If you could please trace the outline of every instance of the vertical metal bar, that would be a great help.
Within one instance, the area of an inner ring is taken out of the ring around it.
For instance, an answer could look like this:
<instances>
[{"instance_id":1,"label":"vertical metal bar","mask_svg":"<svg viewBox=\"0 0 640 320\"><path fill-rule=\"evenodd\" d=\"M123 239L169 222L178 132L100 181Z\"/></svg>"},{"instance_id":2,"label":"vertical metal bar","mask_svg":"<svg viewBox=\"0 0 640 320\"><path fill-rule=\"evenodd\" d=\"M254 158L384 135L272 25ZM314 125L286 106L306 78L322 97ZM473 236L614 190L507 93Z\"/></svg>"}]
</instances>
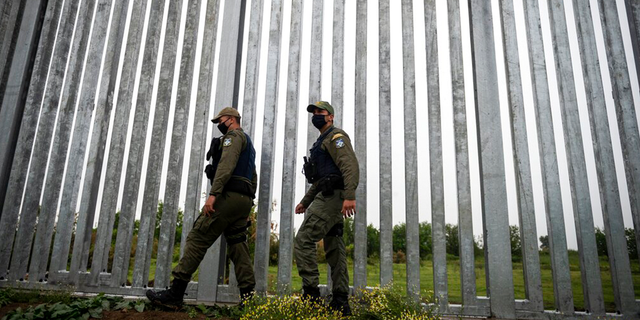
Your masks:
<instances>
[{"instance_id":1,"label":"vertical metal bar","mask_svg":"<svg viewBox=\"0 0 640 320\"><path fill-rule=\"evenodd\" d=\"M120 85L117 98L111 98L116 101L116 106L113 126L104 184L104 191L100 210L100 214L89 282L92 285L99 285L99 273L107 271L107 264L113 229L113 219L115 212L123 160L123 156L129 115L134 87L143 27L146 16L145 12L148 1L133 1L131 13L129 17L129 31L127 36L125 54L122 63L122 72L120 76ZM106 98L107 109L112 109L113 100ZM107 123L103 123L102 135L106 135ZM112 70L111 81L115 81L114 75L118 71ZM93 187L97 188L98 180L96 176ZM88 207L94 201L90 196ZM105 143L106 149L106 137L101 137ZM109 118L108 113L105 113L105 118ZM101 156L99 162L105 161Z\"/></svg>"},{"instance_id":2,"label":"vertical metal bar","mask_svg":"<svg viewBox=\"0 0 640 320\"><path fill-rule=\"evenodd\" d=\"M332 85L331 102L330 102L335 109L335 113L334 125L337 127L342 127L342 122L344 111L344 33L345 11L345 0L334 0L333 25L332 67Z\"/></svg>"},{"instance_id":3,"label":"vertical metal bar","mask_svg":"<svg viewBox=\"0 0 640 320\"><path fill-rule=\"evenodd\" d=\"M245 14L246 1L239 1L225 2L220 43L220 53L215 105L215 113L219 112L222 108L230 106L237 108L241 54L243 39L244 14ZM197 296L198 300L207 301L218 301L218 287L220 277L225 275L226 255L226 241L224 237L220 237L209 250L205 259L199 274L199 283Z\"/></svg>"},{"instance_id":4,"label":"vertical metal bar","mask_svg":"<svg viewBox=\"0 0 640 320\"><path fill-rule=\"evenodd\" d=\"M199 0L189 0L187 17L184 38L183 52L180 65L179 84L176 101L167 177L167 185L164 198L164 206L161 225L159 245L169 250L162 252L158 249L158 260L156 272L156 281L159 286L168 286L173 254L173 247L175 240L176 217L179 210L179 201L183 168L184 148L186 141L188 110L190 106L191 89L195 56L195 47L197 39L199 11L200 7ZM176 18L180 16L181 9L177 9ZM179 6L182 6L181 0Z\"/></svg>"},{"instance_id":5,"label":"vertical metal bar","mask_svg":"<svg viewBox=\"0 0 640 320\"><path fill-rule=\"evenodd\" d=\"M636 76L638 81L640 81L640 1L636 0L625 0L625 4L627 16L628 25L629 25L631 41L634 54L636 70ZM638 235L640 232L640 224L635 226L636 234L636 240L640 247L640 238Z\"/></svg>"},{"instance_id":6,"label":"vertical metal bar","mask_svg":"<svg viewBox=\"0 0 640 320\"><path fill-rule=\"evenodd\" d=\"M637 80L640 81L640 1L634 0L625 0L628 24L629 25L632 48L635 59L635 65ZM632 215L634 224L634 229L636 237L636 243L637 247L640 247L640 213L637 209L632 211ZM638 204L633 206L637 208Z\"/></svg>"},{"instance_id":7,"label":"vertical metal bar","mask_svg":"<svg viewBox=\"0 0 640 320\"><path fill-rule=\"evenodd\" d=\"M432 226L434 294L440 310L445 310L448 303L448 289L446 263L445 221L443 180L441 116L439 89L439 78L436 6L435 1L425 1L425 16L427 63L428 101L429 123L429 141L430 157Z\"/></svg>"},{"instance_id":8,"label":"vertical metal bar","mask_svg":"<svg viewBox=\"0 0 640 320\"><path fill-rule=\"evenodd\" d=\"M198 121L194 122L194 132L192 141L201 141L200 146L201 150L195 151L198 146L197 142L192 145L191 164L189 180L187 190L187 208L184 214L188 213L187 209L190 202L197 202L196 209L199 210L200 200L199 196L202 185L201 181L203 172L202 167L204 157L208 143L206 140L206 131L208 127L209 120L209 112L212 92L211 87L213 80L213 73L218 23L220 0L214 0L207 3L204 31L200 72L198 85L199 85L196 104L196 120L198 115L202 115L202 121ZM203 280L207 274L212 274L211 268L213 257L212 249L210 248L205 256L200 268L200 282L197 299L200 299L201 289L205 283ZM190 198L192 194L197 197L194 199ZM183 228L187 227L192 228L183 224ZM194 176L197 182L193 182Z\"/></svg>"},{"instance_id":9,"label":"vertical metal bar","mask_svg":"<svg viewBox=\"0 0 640 320\"><path fill-rule=\"evenodd\" d=\"M456 175L458 202L458 215L460 254L462 301L465 306L476 305L476 284L472 206L470 187L469 154L469 145L467 127L467 116L465 90L463 53L462 48L460 6L459 0L448 0L449 53L450 57L452 89L452 95L456 160ZM433 3L429 8L425 7L425 12L430 12L432 26L427 31L429 45L427 68L433 68L427 71L429 87L430 100L430 104L439 105L439 89L437 43L437 35L435 21L435 8ZM444 222L441 220L440 233L444 233ZM444 206L442 196L440 196L440 206ZM430 147L431 153L438 149ZM442 182L437 186L442 189ZM432 201L436 198L432 194ZM432 190L436 187L432 184Z\"/></svg>"},{"instance_id":10,"label":"vertical metal bar","mask_svg":"<svg viewBox=\"0 0 640 320\"><path fill-rule=\"evenodd\" d=\"M319 100L321 100L322 74L323 20L323 0L313 0L311 29L310 52L309 98L309 103L314 103ZM311 115L309 115L307 141L307 147L309 150L317 138L318 132L316 128L311 125Z\"/></svg>"},{"instance_id":11,"label":"vertical metal bar","mask_svg":"<svg viewBox=\"0 0 640 320\"><path fill-rule=\"evenodd\" d=\"M425 38L427 61L428 107L429 130L430 172L431 207L432 221L433 272L434 294L439 310L446 310L448 303L448 285L446 259L445 218L443 175L441 107L440 102L439 67L437 30L436 0L427 0L424 4L426 40ZM458 25L457 33L461 32ZM457 0L454 5L459 5ZM457 19L459 25L459 15ZM462 66L462 61L458 61ZM454 64L452 60L452 69Z\"/></svg>"},{"instance_id":12,"label":"vertical metal bar","mask_svg":"<svg viewBox=\"0 0 640 320\"><path fill-rule=\"evenodd\" d=\"M31 155L40 113L42 108L42 102L51 60L53 54L55 37L62 8L62 3L48 2L42 31L42 35L39 41L39 49L36 56L29 89L17 144L16 151L11 169L11 174L7 190L7 200L4 204L4 213L1 228L13 228L12 232L7 233L8 230L0 231L1 234L9 234L13 237L17 220L19 207L21 202L28 171L28 166ZM31 265L41 266L39 253L44 246L36 247L33 252ZM30 272L30 281L43 281L43 273ZM0 269L0 278L5 278L5 272ZM12 238L6 242L14 242ZM46 270L46 262L42 268ZM36 243L40 242L36 236ZM45 246L48 252L49 246ZM44 256L49 257L47 252Z\"/></svg>"},{"instance_id":13,"label":"vertical metal bar","mask_svg":"<svg viewBox=\"0 0 640 320\"><path fill-rule=\"evenodd\" d=\"M59 93L61 95L60 106L53 135L53 141L46 179L42 192L43 200L39 211L37 207L41 194L25 196L34 198L30 202L34 207L24 205L16 239L16 248L30 248L27 250L21 250L14 252L14 260L12 258L10 279L22 279L27 272L28 255L32 244L36 213L40 211L39 228L53 228L53 224L62 187L62 173L65 168L72 124L77 104L78 89L80 85L91 24L95 7L95 0L90 0L81 4L80 13L76 20L75 29L68 65L62 89ZM72 229L71 224L65 227Z\"/></svg>"},{"instance_id":14,"label":"vertical metal bar","mask_svg":"<svg viewBox=\"0 0 640 320\"><path fill-rule=\"evenodd\" d=\"M192 228L193 222L199 213L201 208L203 170L208 144L206 140L206 131L209 121L209 108L212 90L214 58L216 39L217 21L219 6L219 0L211 1L207 2L202 47L202 55L199 73L198 87L196 99L196 105L191 152L189 167L185 208L185 220L183 224L183 230L181 248L181 256L183 255L185 239Z\"/></svg>"},{"instance_id":15,"label":"vertical metal bar","mask_svg":"<svg viewBox=\"0 0 640 320\"><path fill-rule=\"evenodd\" d=\"M293 260L294 215L293 210L295 203L295 181L297 171L296 166L298 126L298 121L287 121L285 125L285 136L283 168L283 174L281 208L279 245L278 282L278 293L282 295L291 293L291 275ZM300 56L302 32L302 16L304 4L303 0L297 0L292 2L291 17L288 76L286 104L286 114L297 119L299 110L300 68L301 60Z\"/></svg>"},{"instance_id":16,"label":"vertical metal bar","mask_svg":"<svg viewBox=\"0 0 640 320\"><path fill-rule=\"evenodd\" d=\"M420 272L419 233L418 189L417 166L417 140L415 74L414 39L413 22L413 0L403 0L401 4L402 14L403 70L404 115L405 161L405 182L407 261L406 265L407 279L407 295L416 302L420 300Z\"/></svg>"},{"instance_id":17,"label":"vertical metal bar","mask_svg":"<svg viewBox=\"0 0 640 320\"><path fill-rule=\"evenodd\" d=\"M181 64L180 71L180 76L177 100L173 134L169 166L169 179L167 181L167 191L170 192L170 196L165 196L165 202L168 206L164 208L169 208L174 205L175 210L179 210L178 205L180 194L183 166L184 148L186 142L187 126L189 110L191 103L192 84L196 50L200 12L200 0L190 0L188 4L188 9ZM184 216L183 224L193 225L194 213ZM183 246L186 242L186 234L183 228L183 240L181 243L181 252L184 250ZM167 266L171 267L171 261Z\"/></svg>"},{"instance_id":18,"label":"vertical metal bar","mask_svg":"<svg viewBox=\"0 0 640 320\"><path fill-rule=\"evenodd\" d=\"M75 215L77 204L82 172L84 165L84 157L86 153L88 135L93 111L95 107L96 91L99 78L100 65L104 51L107 30L106 26L109 22L111 7L109 1L101 0L96 4L92 25L91 17L88 17L87 26L91 25L89 44L86 54L85 62L82 72L82 84L80 88L80 96L78 100L72 139L62 192L60 212L61 215ZM86 271L87 261L81 259L85 251L89 252L89 246L85 246L85 239L91 240L91 233L93 218L93 212L81 211L78 214L71 269L71 282L76 283L78 279L77 270ZM40 219L39 223L52 231L52 227L47 227L53 224L57 207L57 201L55 206L41 206L46 219ZM50 213L44 212L45 209L55 211ZM42 232L40 227L37 232ZM51 238L46 238L48 243ZM51 232L47 232L50 237ZM48 247L46 251L48 257Z\"/></svg>"},{"instance_id":19,"label":"vertical metal bar","mask_svg":"<svg viewBox=\"0 0 640 320\"><path fill-rule=\"evenodd\" d=\"M582 67L583 77L585 82L586 98L596 161L601 202L603 213L612 210L621 211L620 198L616 176L607 111L595 37L590 5L588 1L573 1ZM583 289L585 304L585 309L595 314L604 315L604 303L602 291L602 286L599 269L599 262L592 221L584 227L584 231L578 233L578 241L580 252ZM595 267L597 270L588 270Z\"/></svg>"},{"instance_id":20,"label":"vertical metal bar","mask_svg":"<svg viewBox=\"0 0 640 320\"><path fill-rule=\"evenodd\" d=\"M0 101L2 101L6 87L7 81L10 71L11 63L13 59L16 46L17 38L19 34L22 17L26 1L5 1L4 3L0 3L0 14L2 18L0 22ZM2 202L0 199L0 207L2 206ZM0 102L0 111L2 106Z\"/></svg>"},{"instance_id":21,"label":"vertical metal bar","mask_svg":"<svg viewBox=\"0 0 640 320\"><path fill-rule=\"evenodd\" d=\"M113 287L126 285L128 275L133 227L137 206L144 151L152 97L155 74L162 27L162 23L150 23L147 30L140 78L135 105L135 112L133 126L131 130L131 137L124 185L122 205L118 222L111 281ZM149 21L162 21L165 3L161 0L152 1Z\"/></svg>"},{"instance_id":22,"label":"vertical metal bar","mask_svg":"<svg viewBox=\"0 0 640 320\"><path fill-rule=\"evenodd\" d=\"M392 167L391 132L391 100L390 77L390 23L389 0L379 0L379 111L380 115L379 122L380 133L379 137L380 149L380 248L380 282L381 286L385 286L391 283L393 276L392 221Z\"/></svg>"},{"instance_id":23,"label":"vertical metal bar","mask_svg":"<svg viewBox=\"0 0 640 320\"><path fill-rule=\"evenodd\" d=\"M358 188L356 192L357 204L357 213L355 217L354 279L353 281L355 290L364 289L367 284L367 169L367 139L366 121L367 114L366 110L367 102L367 25L367 0L358 0L356 6L356 26L355 91L355 150L359 165L360 175L360 180Z\"/></svg>"},{"instance_id":24,"label":"vertical metal bar","mask_svg":"<svg viewBox=\"0 0 640 320\"><path fill-rule=\"evenodd\" d=\"M260 190L258 206L257 223L256 249L254 261L254 267L256 279L256 291L261 294L265 294L267 289L271 211L273 166L275 149L277 111L278 99L278 83L280 70L279 64L281 45L282 0L272 0L267 66L265 105L264 110L263 139L260 172Z\"/></svg>"},{"instance_id":25,"label":"vertical metal bar","mask_svg":"<svg viewBox=\"0 0 640 320\"><path fill-rule=\"evenodd\" d=\"M507 206L503 146L500 117L500 107L491 8L491 2L480 0L471 0L470 5L470 13L474 69L475 95L476 110L478 125L478 149L481 150L480 161L484 232L487 280L487 291L491 298L491 315L500 318L515 318L515 306L514 295Z\"/></svg>"},{"instance_id":26,"label":"vertical metal bar","mask_svg":"<svg viewBox=\"0 0 640 320\"><path fill-rule=\"evenodd\" d=\"M500 6L501 24L503 33L504 61L508 85L511 130L513 139L511 148L514 152L514 168L516 175L517 206L518 210L523 261L523 274L528 310L540 311L544 310L542 295L542 289L535 214L528 141L522 84L513 0L500 0Z\"/></svg>"},{"instance_id":27,"label":"vertical metal bar","mask_svg":"<svg viewBox=\"0 0 640 320\"><path fill-rule=\"evenodd\" d=\"M609 70L613 91L614 104L618 118L619 135L622 145L628 191L632 208L637 221L640 208L640 149L640 133L638 129L637 117L631 89L629 70L626 60L626 55L622 37L620 20L618 15L617 6L609 2L598 0ZM616 304L618 311L626 315L637 312L634 290L624 232L624 225L622 212L619 208L619 196L617 190L617 181L613 164L613 159L604 161L599 181L604 184L600 188L606 188L606 202L607 210L603 210L606 235ZM603 152L599 156L609 156ZM604 183L601 179L606 179Z\"/></svg>"},{"instance_id":28,"label":"vertical metal bar","mask_svg":"<svg viewBox=\"0 0 640 320\"><path fill-rule=\"evenodd\" d=\"M251 14L248 35L248 42L246 63L245 78L244 98L242 120L242 125L243 129L249 136L253 137L256 120L255 118L256 112L258 80L259 78L259 65L261 42L264 0L251 0Z\"/></svg>"},{"instance_id":29,"label":"vertical metal bar","mask_svg":"<svg viewBox=\"0 0 640 320\"><path fill-rule=\"evenodd\" d=\"M334 0L333 23L332 67L332 82L331 103L335 110L334 126L339 128L342 127L342 120L344 113L344 34L345 4L344 0ZM331 266L327 264L327 286L329 289L332 285L331 270Z\"/></svg>"},{"instance_id":30,"label":"vertical metal bar","mask_svg":"<svg viewBox=\"0 0 640 320\"><path fill-rule=\"evenodd\" d=\"M0 161L0 196L3 202L7 189L8 182L21 123L25 106L25 100L31 77L31 73L40 35L40 29L42 22L42 17L45 13L46 1L32 1L25 7L16 42L16 49L7 80L6 87L2 100L2 106L0 113L0 148L3 152ZM15 226L17 222L19 207L10 208L1 203L3 207L2 226L7 226L0 231L0 238L3 242L0 251L3 257L10 257L15 231ZM8 258L0 264L0 274L4 275L9 263ZM5 211L4 208L11 210L14 212Z\"/></svg>"},{"instance_id":31,"label":"vertical metal bar","mask_svg":"<svg viewBox=\"0 0 640 320\"><path fill-rule=\"evenodd\" d=\"M551 24L556 69L558 73L558 89L560 96L564 136L567 146L567 161L569 168L574 216L576 217L576 226L580 233L593 233L592 215L585 161L575 87L566 21L564 3L558 0L552 0L549 4L549 13ZM557 246L558 253L552 257L552 263L558 271L554 274L559 277L554 279L554 286L556 298L556 308L566 314L572 314L574 310L568 259L565 252L566 244L556 242L557 235L564 238L565 228L559 229L561 217L551 217L556 219L548 221L551 229L550 244L555 252ZM550 212L551 216L557 213Z\"/></svg>"}]
</instances>

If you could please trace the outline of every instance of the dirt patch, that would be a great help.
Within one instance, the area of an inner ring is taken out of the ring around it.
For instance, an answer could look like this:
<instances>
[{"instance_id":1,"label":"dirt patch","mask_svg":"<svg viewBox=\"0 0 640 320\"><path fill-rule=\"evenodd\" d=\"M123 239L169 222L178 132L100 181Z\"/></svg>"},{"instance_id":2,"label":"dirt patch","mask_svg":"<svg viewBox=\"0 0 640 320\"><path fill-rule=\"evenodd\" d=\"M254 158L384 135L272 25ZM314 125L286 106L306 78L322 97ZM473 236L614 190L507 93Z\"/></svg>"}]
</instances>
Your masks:
<instances>
[{"instance_id":1,"label":"dirt patch","mask_svg":"<svg viewBox=\"0 0 640 320\"><path fill-rule=\"evenodd\" d=\"M118 311L103 311L101 319L108 320L165 320L185 320L198 319L203 320L208 318L213 320L214 318L209 318L202 314L198 314L192 319L185 311L163 311L153 310L145 311L141 313L134 310L120 310ZM40 303L31 304L27 303L12 303L1 308L0 309L0 319L10 312L18 308L26 309L30 306L38 306ZM215 318L217 320L232 320L229 318Z\"/></svg>"},{"instance_id":2,"label":"dirt patch","mask_svg":"<svg viewBox=\"0 0 640 320\"><path fill-rule=\"evenodd\" d=\"M202 314L198 314L196 317L192 318L185 312L179 312L151 311L147 311L140 313L136 311L129 310L129 311L104 311L102 319L113 320L124 320L133 319L137 320L141 319L146 320L176 320L199 319L206 319L207 317Z\"/></svg>"}]
</instances>

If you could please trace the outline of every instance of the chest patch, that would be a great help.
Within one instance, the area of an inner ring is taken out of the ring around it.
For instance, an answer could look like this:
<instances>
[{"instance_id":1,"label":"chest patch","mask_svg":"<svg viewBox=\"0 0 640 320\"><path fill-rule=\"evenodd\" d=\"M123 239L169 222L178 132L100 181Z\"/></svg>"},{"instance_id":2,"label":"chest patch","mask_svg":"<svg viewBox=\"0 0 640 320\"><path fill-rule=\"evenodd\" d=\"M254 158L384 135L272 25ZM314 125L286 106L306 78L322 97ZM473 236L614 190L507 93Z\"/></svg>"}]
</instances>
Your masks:
<instances>
[{"instance_id":1,"label":"chest patch","mask_svg":"<svg viewBox=\"0 0 640 320\"><path fill-rule=\"evenodd\" d=\"M224 138L223 146L226 147L231 146L232 142L231 138L226 138L225 140Z\"/></svg>"},{"instance_id":2,"label":"chest patch","mask_svg":"<svg viewBox=\"0 0 640 320\"><path fill-rule=\"evenodd\" d=\"M336 148L340 148L344 147L345 144L342 138L338 138L335 142Z\"/></svg>"}]
</instances>

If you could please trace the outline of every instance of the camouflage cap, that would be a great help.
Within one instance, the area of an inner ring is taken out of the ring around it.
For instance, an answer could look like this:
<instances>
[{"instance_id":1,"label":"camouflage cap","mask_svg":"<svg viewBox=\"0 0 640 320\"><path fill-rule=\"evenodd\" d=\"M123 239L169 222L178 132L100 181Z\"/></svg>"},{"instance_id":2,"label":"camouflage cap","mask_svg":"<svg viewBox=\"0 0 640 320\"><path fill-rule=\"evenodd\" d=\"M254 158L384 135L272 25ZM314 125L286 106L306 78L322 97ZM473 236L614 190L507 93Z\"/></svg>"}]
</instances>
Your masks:
<instances>
[{"instance_id":1,"label":"camouflage cap","mask_svg":"<svg viewBox=\"0 0 640 320\"><path fill-rule=\"evenodd\" d=\"M232 116L237 118L240 119L241 117L238 111L234 108L230 107L225 107L227 108L222 109L215 118L211 120L214 123L218 123L221 117L224 116Z\"/></svg>"},{"instance_id":2,"label":"camouflage cap","mask_svg":"<svg viewBox=\"0 0 640 320\"><path fill-rule=\"evenodd\" d=\"M328 102L324 101L318 101L317 103L311 104L307 107L307 111L310 113L313 113L315 108L326 110L331 114L333 115L334 113L334 109Z\"/></svg>"}]
</instances>

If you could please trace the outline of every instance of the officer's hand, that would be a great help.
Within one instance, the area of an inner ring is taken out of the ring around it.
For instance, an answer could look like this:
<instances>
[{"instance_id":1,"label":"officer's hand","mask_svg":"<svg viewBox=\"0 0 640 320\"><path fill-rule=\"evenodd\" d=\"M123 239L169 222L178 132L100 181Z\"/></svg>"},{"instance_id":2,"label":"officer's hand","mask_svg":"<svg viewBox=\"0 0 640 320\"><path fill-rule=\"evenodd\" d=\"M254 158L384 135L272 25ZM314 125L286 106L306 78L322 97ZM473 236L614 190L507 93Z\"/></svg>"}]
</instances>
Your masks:
<instances>
[{"instance_id":1,"label":"officer's hand","mask_svg":"<svg viewBox=\"0 0 640 320\"><path fill-rule=\"evenodd\" d=\"M295 211L295 213L298 214L304 213L306 211L306 207L300 203L296 206Z\"/></svg>"},{"instance_id":2,"label":"officer's hand","mask_svg":"<svg viewBox=\"0 0 640 320\"><path fill-rule=\"evenodd\" d=\"M215 211L214 206L216 199L216 197L212 195L210 195L207 199L207 200L203 209L203 214L208 217L212 215Z\"/></svg>"},{"instance_id":3,"label":"officer's hand","mask_svg":"<svg viewBox=\"0 0 640 320\"><path fill-rule=\"evenodd\" d=\"M344 200L341 212L345 218L348 218L353 216L356 212L356 200Z\"/></svg>"}]
</instances>

